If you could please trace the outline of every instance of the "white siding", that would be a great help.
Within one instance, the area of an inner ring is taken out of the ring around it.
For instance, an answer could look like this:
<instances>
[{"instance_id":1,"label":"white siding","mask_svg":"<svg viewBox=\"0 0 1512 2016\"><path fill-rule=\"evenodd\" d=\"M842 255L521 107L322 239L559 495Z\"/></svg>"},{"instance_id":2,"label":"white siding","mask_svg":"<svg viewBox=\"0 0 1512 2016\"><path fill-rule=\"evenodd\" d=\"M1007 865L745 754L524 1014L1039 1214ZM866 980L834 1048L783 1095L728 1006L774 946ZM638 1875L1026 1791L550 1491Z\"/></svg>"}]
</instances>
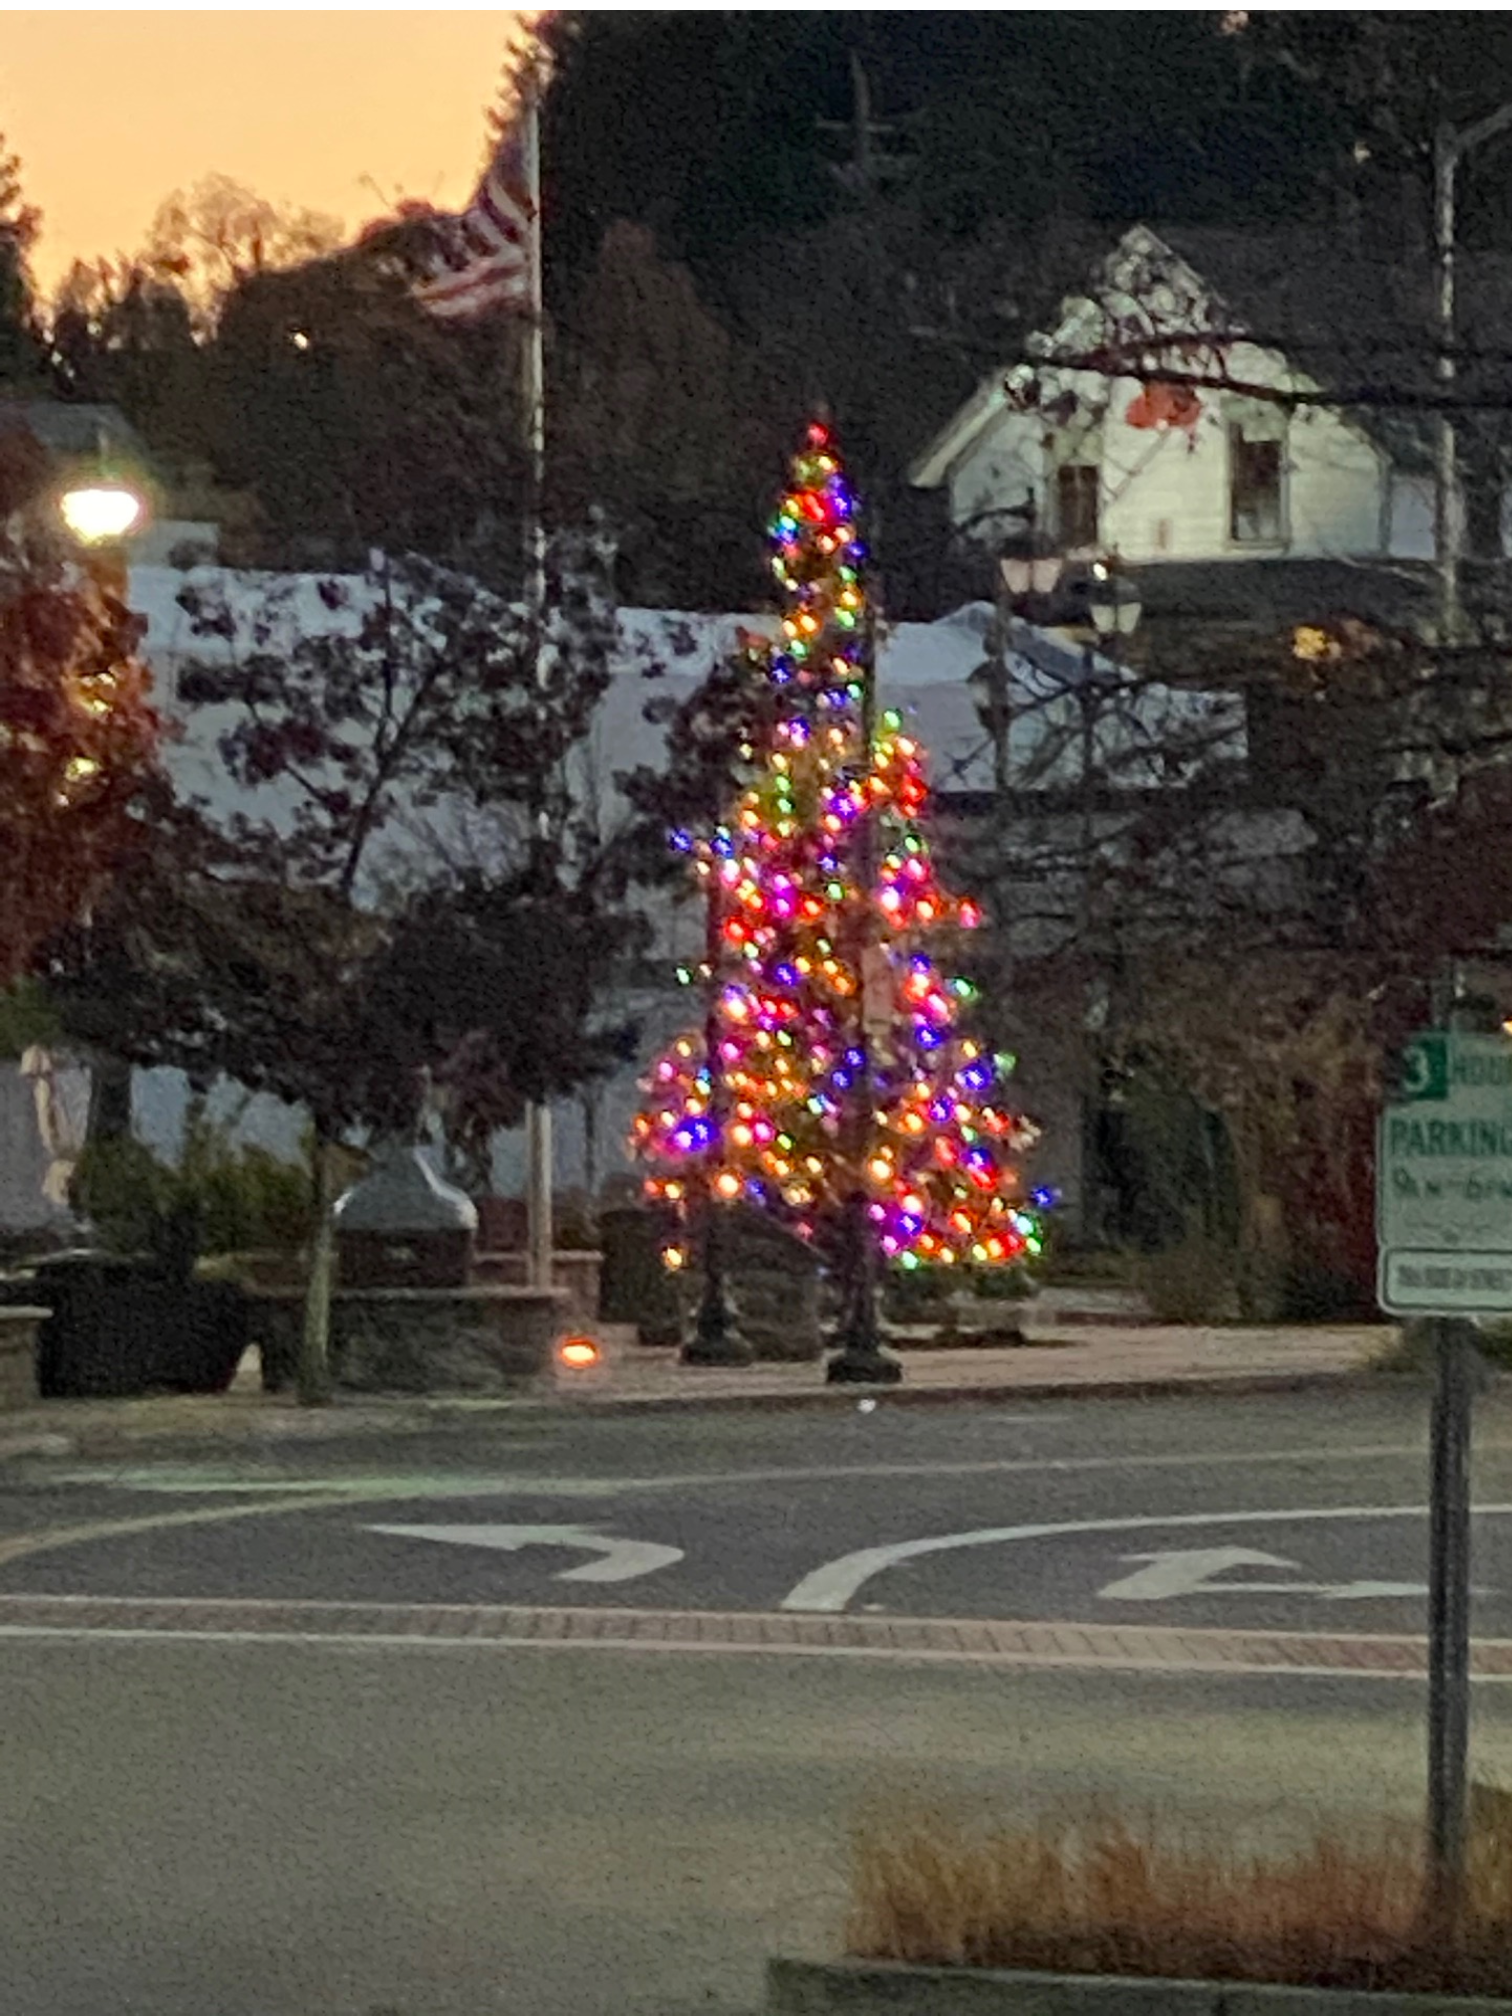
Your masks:
<instances>
[{"instance_id":1,"label":"white siding","mask_svg":"<svg viewBox=\"0 0 1512 2016\"><path fill-rule=\"evenodd\" d=\"M1230 393L1220 384L1196 387L1202 410L1193 428L1131 426L1128 415L1145 388L1140 381L1038 366L1035 410L999 412L960 455L948 476L953 522L966 525L992 509L1014 510L1032 494L1042 525L1054 527L1053 471L1061 460L1085 461L1101 439L1101 545L1133 564L1257 557L1368 558L1387 547L1387 465L1368 437L1337 412L1312 400L1319 388L1277 351L1238 340L1209 356L1175 343L1169 372L1178 383L1184 373L1280 393L1279 400ZM1279 539L1261 544L1231 538L1229 426L1247 416L1264 439L1277 429L1284 444L1282 518ZM1157 313L1145 362L1153 364L1164 340L1205 322L1200 285L1192 275L1192 302L1143 296L1137 314ZM1062 324L1045 341L1047 356L1083 354L1107 333L1102 307L1084 300L1068 304ZM1067 393L1074 396L1075 415L1058 429L1050 412ZM1111 308L1136 319L1132 299ZM992 536L984 523L976 536Z\"/></svg>"},{"instance_id":2,"label":"white siding","mask_svg":"<svg viewBox=\"0 0 1512 2016\"><path fill-rule=\"evenodd\" d=\"M1331 410L1307 406L1295 412L1288 434L1288 481L1289 553L1299 557L1370 557L1382 552L1384 471L1381 459L1371 443Z\"/></svg>"},{"instance_id":3,"label":"white siding","mask_svg":"<svg viewBox=\"0 0 1512 2016\"><path fill-rule=\"evenodd\" d=\"M1046 465L1043 441L1045 422L1035 415L1006 412L997 417L949 473L951 522L968 526L986 510L1017 510L1032 496L1038 510L1042 505ZM991 538L992 526L986 524L977 530L978 537Z\"/></svg>"},{"instance_id":4,"label":"white siding","mask_svg":"<svg viewBox=\"0 0 1512 2016\"><path fill-rule=\"evenodd\" d=\"M1224 426L1215 395L1204 395L1202 416L1191 433L1182 428L1147 429L1130 426L1127 415L1143 388L1132 379L1115 380L1106 390L1107 408L1104 423L1104 543L1108 550L1131 562L1217 558L1227 552L1227 450Z\"/></svg>"},{"instance_id":5,"label":"white siding","mask_svg":"<svg viewBox=\"0 0 1512 2016\"><path fill-rule=\"evenodd\" d=\"M1434 483L1431 477L1396 473L1392 477L1390 499L1389 554L1394 558L1430 560L1435 554L1435 508Z\"/></svg>"},{"instance_id":6,"label":"white siding","mask_svg":"<svg viewBox=\"0 0 1512 2016\"><path fill-rule=\"evenodd\" d=\"M1078 418L1065 432L1064 445L1082 460L1100 417L1102 449L1101 545L1132 564L1273 556L1365 558L1382 551L1384 508L1382 462L1374 446L1339 415L1325 408L1302 404L1284 413L1283 540L1273 545L1238 544L1230 537L1229 422L1242 408L1220 391L1202 391L1202 414L1193 430L1130 426L1127 415L1143 388L1134 378L1109 382L1077 373ZM1049 491L1057 454L1042 415L1006 413L993 423L950 473L953 522L967 525L991 509L1014 510L1032 496L1042 525L1053 527L1055 501ZM1254 350L1231 358L1231 373L1238 381L1281 386L1289 381L1284 359ZM976 537L991 539L991 523L978 526Z\"/></svg>"}]
</instances>

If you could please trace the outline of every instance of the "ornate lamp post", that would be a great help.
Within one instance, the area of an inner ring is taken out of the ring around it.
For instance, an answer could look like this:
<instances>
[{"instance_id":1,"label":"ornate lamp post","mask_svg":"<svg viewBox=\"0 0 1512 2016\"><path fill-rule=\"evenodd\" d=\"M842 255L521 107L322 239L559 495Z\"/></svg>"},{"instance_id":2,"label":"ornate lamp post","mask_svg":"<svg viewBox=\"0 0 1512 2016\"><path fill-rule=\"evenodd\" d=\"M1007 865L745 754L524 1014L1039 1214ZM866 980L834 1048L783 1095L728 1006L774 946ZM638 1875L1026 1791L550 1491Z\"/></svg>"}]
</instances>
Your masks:
<instances>
[{"instance_id":1,"label":"ornate lamp post","mask_svg":"<svg viewBox=\"0 0 1512 2016\"><path fill-rule=\"evenodd\" d=\"M1135 582L1101 561L1094 567L1086 601L1093 635L1084 646L1083 677L1078 690L1081 737L1079 776L1081 869L1077 921L1078 948L1089 963L1083 1022L1087 1050L1083 1145L1083 1237L1089 1239L1102 1234L1102 1215L1091 1178L1096 1163L1095 1142L1104 1084L1105 1044L1103 1035L1108 1017L1108 985L1098 968L1101 956L1094 892L1094 860L1097 850L1096 809L1096 727L1098 710L1106 688L1099 671L1095 645L1132 636L1141 620L1142 604Z\"/></svg>"},{"instance_id":2,"label":"ornate lamp post","mask_svg":"<svg viewBox=\"0 0 1512 2016\"><path fill-rule=\"evenodd\" d=\"M900 1359L883 1349L878 1308L879 1268L875 1229L870 1219L861 1172L871 1135L875 1069L874 1048L887 1024L886 1000L891 978L868 906L867 917L852 957L859 980L852 1040L863 1058L851 1092L848 1127L853 1186L844 1200L839 1239L840 1317L835 1340L838 1348L826 1363L826 1383L899 1384L904 1376ZM867 646L862 664L861 745L869 761L876 733L876 625L873 611L867 611ZM857 876L869 896L876 878L876 811L869 809L858 824Z\"/></svg>"},{"instance_id":3,"label":"ornate lamp post","mask_svg":"<svg viewBox=\"0 0 1512 2016\"><path fill-rule=\"evenodd\" d=\"M98 436L95 469L81 470L57 497L57 513L69 537L79 549L85 569L105 592L124 601L129 591L127 540L144 527L150 511L143 490L111 473L104 431ZM125 1137L131 1130L131 1067L122 1060L102 1051L93 1058L86 1134L89 1139Z\"/></svg>"}]
</instances>

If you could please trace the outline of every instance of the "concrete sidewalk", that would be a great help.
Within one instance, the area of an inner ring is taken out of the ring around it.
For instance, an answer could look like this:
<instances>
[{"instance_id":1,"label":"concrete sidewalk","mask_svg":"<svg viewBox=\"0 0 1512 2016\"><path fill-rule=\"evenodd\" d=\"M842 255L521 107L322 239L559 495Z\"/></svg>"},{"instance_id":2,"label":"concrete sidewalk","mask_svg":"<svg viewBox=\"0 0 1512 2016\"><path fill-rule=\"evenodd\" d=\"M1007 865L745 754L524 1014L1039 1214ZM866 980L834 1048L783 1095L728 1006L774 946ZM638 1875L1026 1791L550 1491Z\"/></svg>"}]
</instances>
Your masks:
<instances>
[{"instance_id":1,"label":"concrete sidewalk","mask_svg":"<svg viewBox=\"0 0 1512 2016\"><path fill-rule=\"evenodd\" d=\"M852 1407L874 1395L879 1405L1016 1401L1035 1397L1152 1396L1186 1391L1232 1393L1335 1385L1359 1377L1396 1335L1389 1326L1203 1327L1080 1320L1051 1337L1042 1318L1027 1325L1030 1341L1020 1348L901 1349L905 1383L891 1388L827 1387L821 1364L765 1364L733 1369L682 1367L675 1352L641 1350L628 1330L601 1329L605 1362L585 1374L559 1371L553 1388L507 1398L339 1396L328 1408L302 1409L291 1397L264 1395L250 1362L226 1395L51 1402L0 1415L0 1460L39 1455L101 1455L157 1443L224 1447L246 1442L289 1443L434 1432L450 1423L475 1427L491 1412L550 1409L672 1411L718 1408Z\"/></svg>"}]
</instances>

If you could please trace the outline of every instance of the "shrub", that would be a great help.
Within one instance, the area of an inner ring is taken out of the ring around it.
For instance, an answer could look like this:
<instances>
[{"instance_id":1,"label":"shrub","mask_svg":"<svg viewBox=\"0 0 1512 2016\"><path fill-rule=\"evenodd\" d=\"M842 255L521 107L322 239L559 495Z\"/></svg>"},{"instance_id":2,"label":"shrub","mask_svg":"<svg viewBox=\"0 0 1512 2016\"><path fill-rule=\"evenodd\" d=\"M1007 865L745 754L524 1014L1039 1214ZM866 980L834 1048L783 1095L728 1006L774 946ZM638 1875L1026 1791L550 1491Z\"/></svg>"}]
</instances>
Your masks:
<instances>
[{"instance_id":1,"label":"shrub","mask_svg":"<svg viewBox=\"0 0 1512 2016\"><path fill-rule=\"evenodd\" d=\"M160 1251L164 1237L164 1230L173 1202L174 1174L145 1144L131 1137L94 1140L83 1147L70 1183L70 1200L74 1209L87 1220L103 1247L112 1252L129 1256Z\"/></svg>"},{"instance_id":2,"label":"shrub","mask_svg":"<svg viewBox=\"0 0 1512 2016\"><path fill-rule=\"evenodd\" d=\"M1029 1300L1040 1291L1037 1281L1026 1266L945 1266L925 1264L913 1269L889 1267L882 1282L886 1312L891 1320L904 1324L935 1320L957 1297L1014 1302Z\"/></svg>"},{"instance_id":3,"label":"shrub","mask_svg":"<svg viewBox=\"0 0 1512 2016\"><path fill-rule=\"evenodd\" d=\"M176 1169L135 1138L110 1139L87 1143L75 1171L70 1197L108 1251L124 1254L151 1254L187 1267L197 1254L258 1250L296 1251L310 1235L313 1193L307 1169L284 1162L259 1144L232 1145L229 1129L211 1122L196 1107L186 1123L183 1158Z\"/></svg>"},{"instance_id":4,"label":"shrub","mask_svg":"<svg viewBox=\"0 0 1512 2016\"><path fill-rule=\"evenodd\" d=\"M1512 1986L1512 1859L1500 1818L1507 1797L1475 1788L1468 1869L1468 1911L1457 1946L1433 1935L1423 1922L1424 1864L1420 1830L1389 1822L1322 1831L1290 1853L1245 1853L1229 1830L1222 1843L1176 1827L1136 1827L1117 1817L979 1833L938 1815L859 1831L846 1950L863 1959L1083 1973L1300 1983L1362 1990L1445 1991L1504 1996Z\"/></svg>"},{"instance_id":5,"label":"shrub","mask_svg":"<svg viewBox=\"0 0 1512 2016\"><path fill-rule=\"evenodd\" d=\"M203 1192L205 1208L201 1247L207 1253L265 1250L292 1251L302 1246L310 1234L313 1208L311 1180L307 1168L283 1162L264 1147L250 1144L205 1172Z\"/></svg>"},{"instance_id":6,"label":"shrub","mask_svg":"<svg viewBox=\"0 0 1512 2016\"><path fill-rule=\"evenodd\" d=\"M1135 1268L1138 1282L1157 1323L1214 1323L1232 1320L1237 1312L1236 1257L1225 1248L1200 1237L1190 1237L1176 1246L1144 1256Z\"/></svg>"}]
</instances>

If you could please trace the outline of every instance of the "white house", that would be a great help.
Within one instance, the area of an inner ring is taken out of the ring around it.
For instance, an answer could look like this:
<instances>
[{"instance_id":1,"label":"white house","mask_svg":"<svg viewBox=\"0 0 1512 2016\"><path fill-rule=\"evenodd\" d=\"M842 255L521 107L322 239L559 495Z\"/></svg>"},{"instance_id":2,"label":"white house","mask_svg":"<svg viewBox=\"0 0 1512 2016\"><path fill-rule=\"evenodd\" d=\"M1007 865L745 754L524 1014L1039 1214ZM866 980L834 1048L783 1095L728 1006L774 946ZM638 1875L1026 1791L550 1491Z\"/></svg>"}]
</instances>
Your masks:
<instances>
[{"instance_id":1,"label":"white house","mask_svg":"<svg viewBox=\"0 0 1512 2016\"><path fill-rule=\"evenodd\" d=\"M1129 230L1054 320L991 374L918 456L910 475L917 487L945 491L951 523L991 545L1031 524L1071 558L1113 556L1131 567L1158 568L1162 563L1425 559L1432 554L1433 488L1422 411L1408 418L1433 362L1428 269L1381 261L1343 262L1322 238L1195 230L1159 233L1141 224ZM1503 481L1493 514L1495 547L1506 552ZM1490 291L1482 284L1473 297L1491 327Z\"/></svg>"}]
</instances>

